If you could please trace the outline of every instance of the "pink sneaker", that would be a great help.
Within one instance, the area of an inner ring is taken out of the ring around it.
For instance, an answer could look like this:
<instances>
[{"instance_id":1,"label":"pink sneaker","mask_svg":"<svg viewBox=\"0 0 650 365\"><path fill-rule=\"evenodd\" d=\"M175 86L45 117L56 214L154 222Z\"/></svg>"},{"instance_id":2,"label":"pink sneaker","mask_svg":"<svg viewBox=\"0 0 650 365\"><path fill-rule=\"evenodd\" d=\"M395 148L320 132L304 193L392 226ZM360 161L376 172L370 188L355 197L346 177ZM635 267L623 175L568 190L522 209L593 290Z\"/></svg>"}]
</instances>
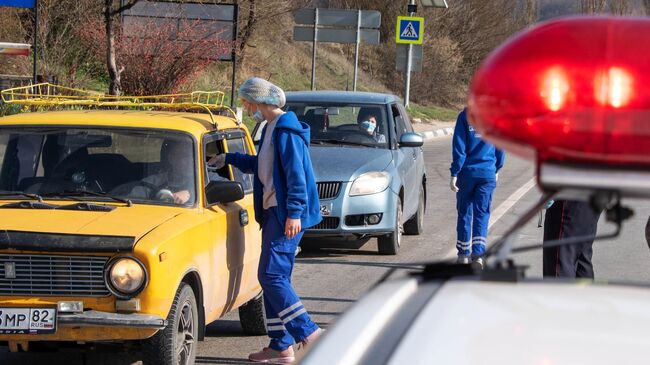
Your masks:
<instances>
[{"instance_id":1,"label":"pink sneaker","mask_svg":"<svg viewBox=\"0 0 650 365\"><path fill-rule=\"evenodd\" d=\"M283 364L292 363L296 360L295 359L293 350L290 346L287 350L279 351L266 347L263 350L249 355L248 359L253 362L264 363L279 363Z\"/></svg>"}]
</instances>

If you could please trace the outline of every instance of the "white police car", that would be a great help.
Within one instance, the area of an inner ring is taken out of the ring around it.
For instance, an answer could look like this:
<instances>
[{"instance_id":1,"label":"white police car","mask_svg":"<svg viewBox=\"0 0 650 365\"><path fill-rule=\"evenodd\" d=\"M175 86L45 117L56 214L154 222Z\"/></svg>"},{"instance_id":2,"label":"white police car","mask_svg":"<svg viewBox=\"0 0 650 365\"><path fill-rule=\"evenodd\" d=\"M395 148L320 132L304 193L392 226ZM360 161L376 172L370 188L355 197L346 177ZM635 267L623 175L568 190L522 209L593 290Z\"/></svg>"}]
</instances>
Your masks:
<instances>
[{"instance_id":1,"label":"white police car","mask_svg":"<svg viewBox=\"0 0 650 365\"><path fill-rule=\"evenodd\" d=\"M539 187L546 193L538 204L520 217L516 225L488 250L486 270L480 271L466 265L439 263L427 265L421 272L379 284L339 319L303 358L301 364L623 364L645 362L650 356L650 288L642 286L603 284L583 281L526 279L524 273L509 257L514 251L511 239L516 229L534 216L550 197L587 200L607 212L606 217L620 227L631 212L620 201L628 197L650 197L650 87L650 54L644 51L650 48L650 18L576 17L544 23L517 36L492 53L474 77L469 102L470 117L476 129L502 149L531 158L536 163ZM567 239L553 244L572 244Z\"/></svg>"}]
</instances>

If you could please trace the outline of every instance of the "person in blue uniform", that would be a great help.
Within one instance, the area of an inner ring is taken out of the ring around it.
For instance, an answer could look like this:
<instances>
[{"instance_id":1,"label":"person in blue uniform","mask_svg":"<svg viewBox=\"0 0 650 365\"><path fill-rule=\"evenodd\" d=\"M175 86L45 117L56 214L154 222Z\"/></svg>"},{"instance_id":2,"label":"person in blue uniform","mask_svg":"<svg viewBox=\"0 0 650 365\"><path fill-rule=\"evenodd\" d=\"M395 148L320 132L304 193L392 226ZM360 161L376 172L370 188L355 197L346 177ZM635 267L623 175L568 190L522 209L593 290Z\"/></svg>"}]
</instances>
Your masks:
<instances>
[{"instance_id":1,"label":"person in blue uniform","mask_svg":"<svg viewBox=\"0 0 650 365\"><path fill-rule=\"evenodd\" d=\"M481 135L468 123L466 108L458 116L455 127L452 145L452 155L450 187L452 191L456 193L457 203L457 250L459 263L470 263L470 257L477 266L483 267L483 260L482 256L485 252L492 195L497 183L498 172L504 165L505 156L503 152L481 139Z\"/></svg>"},{"instance_id":2,"label":"person in blue uniform","mask_svg":"<svg viewBox=\"0 0 650 365\"><path fill-rule=\"evenodd\" d=\"M266 120L267 124L263 129L257 156L238 153L220 154L208 162L218 168L230 163L244 172L254 174L254 200L255 218L262 228L262 249L258 271L258 279L262 287L270 345L260 351L249 355L249 360L256 362L288 363L294 361L293 344L310 345L323 331L311 319L291 284L291 279L295 254L304 230L321 222L319 199L309 152L310 130L308 125L299 121L294 112L285 112L281 109L285 104L285 93L277 86L263 79L254 77L247 80L239 87L238 94L248 114L258 121Z\"/></svg>"}]
</instances>

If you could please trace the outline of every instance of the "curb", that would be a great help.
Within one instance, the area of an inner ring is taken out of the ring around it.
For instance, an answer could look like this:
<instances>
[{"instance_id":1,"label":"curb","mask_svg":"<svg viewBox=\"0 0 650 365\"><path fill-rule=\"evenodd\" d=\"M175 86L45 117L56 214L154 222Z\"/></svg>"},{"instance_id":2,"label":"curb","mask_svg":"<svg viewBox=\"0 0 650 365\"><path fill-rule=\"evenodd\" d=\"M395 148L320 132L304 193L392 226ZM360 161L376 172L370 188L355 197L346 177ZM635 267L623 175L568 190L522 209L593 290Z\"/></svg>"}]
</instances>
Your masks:
<instances>
[{"instance_id":1,"label":"curb","mask_svg":"<svg viewBox=\"0 0 650 365\"><path fill-rule=\"evenodd\" d=\"M454 128L452 127L445 127L447 128L436 129L438 130L419 132L419 133L423 135L425 139L426 140L430 140L435 138L453 135Z\"/></svg>"}]
</instances>

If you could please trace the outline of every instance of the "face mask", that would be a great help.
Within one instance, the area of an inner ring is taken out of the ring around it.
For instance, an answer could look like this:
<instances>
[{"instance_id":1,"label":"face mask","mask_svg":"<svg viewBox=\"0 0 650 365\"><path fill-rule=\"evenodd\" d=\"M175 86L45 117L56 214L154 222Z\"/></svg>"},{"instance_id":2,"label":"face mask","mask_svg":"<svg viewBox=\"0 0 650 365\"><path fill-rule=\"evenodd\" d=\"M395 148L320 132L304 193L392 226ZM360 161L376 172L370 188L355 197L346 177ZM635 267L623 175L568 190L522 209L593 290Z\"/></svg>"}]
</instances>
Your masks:
<instances>
[{"instance_id":1,"label":"face mask","mask_svg":"<svg viewBox=\"0 0 650 365\"><path fill-rule=\"evenodd\" d=\"M375 130L376 126L375 124L371 122L366 120L365 122L364 120L361 124L362 129L366 131L367 133L372 134Z\"/></svg>"},{"instance_id":2,"label":"face mask","mask_svg":"<svg viewBox=\"0 0 650 365\"><path fill-rule=\"evenodd\" d=\"M252 118L258 123L260 123L264 121L265 119L262 113L258 110L252 115Z\"/></svg>"}]
</instances>

